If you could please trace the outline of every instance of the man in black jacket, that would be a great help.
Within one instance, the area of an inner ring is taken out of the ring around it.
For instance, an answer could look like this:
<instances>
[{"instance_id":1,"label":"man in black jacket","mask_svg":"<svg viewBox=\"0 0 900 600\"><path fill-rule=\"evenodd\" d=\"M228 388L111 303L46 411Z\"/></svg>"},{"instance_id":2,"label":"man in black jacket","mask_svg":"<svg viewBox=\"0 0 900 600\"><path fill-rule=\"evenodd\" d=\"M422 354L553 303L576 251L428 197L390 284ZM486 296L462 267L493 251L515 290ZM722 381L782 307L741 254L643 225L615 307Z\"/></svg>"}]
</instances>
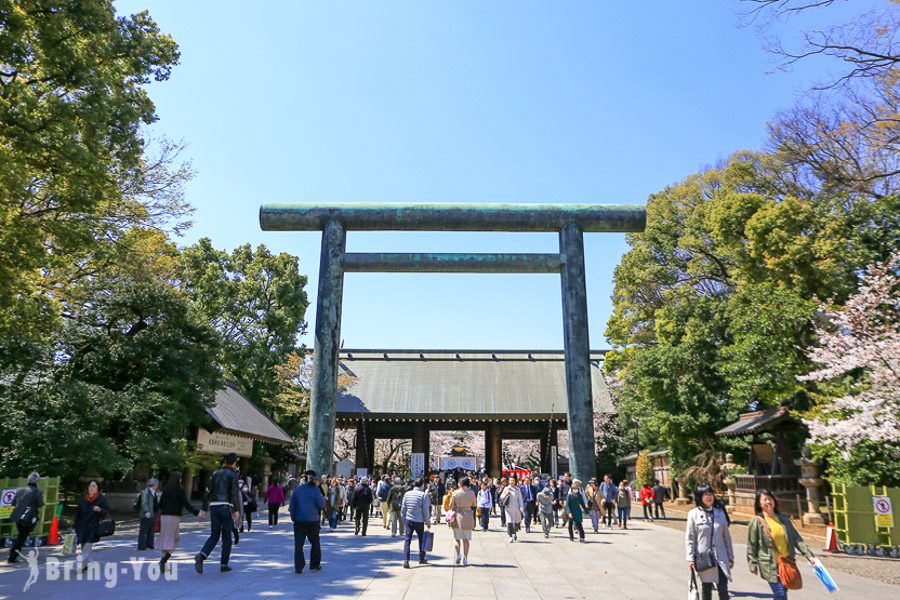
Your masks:
<instances>
[{"instance_id":1,"label":"man in black jacket","mask_svg":"<svg viewBox=\"0 0 900 600\"><path fill-rule=\"evenodd\" d=\"M207 494L204 504L208 506L211 524L211 533L202 549L195 557L195 569L199 575L203 573L203 563L215 548L221 536L222 542L222 552L220 562L220 571L227 572L232 569L228 564L232 542L232 532L234 528L234 523L241 505L241 495L239 489L237 473L235 469L237 458L236 453L230 453L224 457L224 465L213 474L207 489Z\"/></svg>"},{"instance_id":2,"label":"man in black jacket","mask_svg":"<svg viewBox=\"0 0 900 600\"><path fill-rule=\"evenodd\" d=\"M355 535L361 534L366 537L369 517L369 510L374 500L374 495L366 479L362 479L358 485L354 488L351 502L351 506L354 511L355 525Z\"/></svg>"},{"instance_id":3,"label":"man in black jacket","mask_svg":"<svg viewBox=\"0 0 900 600\"><path fill-rule=\"evenodd\" d=\"M19 557L19 552L33 529L38 519L39 511L44 505L43 493L36 487L41 477L37 472L33 472L28 476L26 487L17 490L13 502L14 508L10 516L11 521L16 524L18 533L7 561L9 563L15 563Z\"/></svg>"}]
</instances>

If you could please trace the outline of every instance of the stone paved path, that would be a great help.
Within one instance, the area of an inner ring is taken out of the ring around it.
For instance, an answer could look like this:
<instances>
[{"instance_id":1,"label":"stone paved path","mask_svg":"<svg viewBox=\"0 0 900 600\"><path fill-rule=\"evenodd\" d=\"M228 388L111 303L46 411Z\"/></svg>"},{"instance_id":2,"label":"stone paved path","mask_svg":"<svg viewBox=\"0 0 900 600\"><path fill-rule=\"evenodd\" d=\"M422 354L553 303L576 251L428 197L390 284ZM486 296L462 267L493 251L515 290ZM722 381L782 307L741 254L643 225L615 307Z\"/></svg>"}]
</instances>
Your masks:
<instances>
[{"instance_id":1,"label":"stone paved path","mask_svg":"<svg viewBox=\"0 0 900 600\"><path fill-rule=\"evenodd\" d=\"M367 538L355 537L350 526L344 524L337 532L322 534L324 560L321 573L293 574L291 528L285 518L274 531L263 525L242 536L240 545L234 549L231 573L219 574L214 553L203 576L195 575L191 558L205 539L204 524L189 520L183 529L181 546L173 561L177 569L177 581L148 580L148 566L159 554L134 551L134 529L124 528L114 541L99 546L93 557L105 566L97 581L47 581L47 559L58 556L58 549L41 548L39 577L26 594L21 591L31 572L23 560L14 567L0 566L0 598L57 598L69 600L105 598L237 599L246 598L338 598L439 600L449 598L507 599L511 600L585 598L658 600L685 597L687 572L683 558L683 533L653 524L635 523L628 532L588 533L588 544L571 543L563 529L556 529L549 541L536 533L519 535L520 542L510 545L495 518L490 533L475 532L468 567L456 567L452 559L452 536L445 526L435 526L435 551L429 555L432 565L402 569L402 539L390 537L374 519ZM805 589L791 594L791 600L834 598L884 600L900 598L900 588L841 573L833 573L843 590L830 597L810 570L803 566ZM747 573L743 545L738 545L732 598L769 598L767 584ZM134 569L140 567L141 581L135 581Z\"/></svg>"}]
</instances>

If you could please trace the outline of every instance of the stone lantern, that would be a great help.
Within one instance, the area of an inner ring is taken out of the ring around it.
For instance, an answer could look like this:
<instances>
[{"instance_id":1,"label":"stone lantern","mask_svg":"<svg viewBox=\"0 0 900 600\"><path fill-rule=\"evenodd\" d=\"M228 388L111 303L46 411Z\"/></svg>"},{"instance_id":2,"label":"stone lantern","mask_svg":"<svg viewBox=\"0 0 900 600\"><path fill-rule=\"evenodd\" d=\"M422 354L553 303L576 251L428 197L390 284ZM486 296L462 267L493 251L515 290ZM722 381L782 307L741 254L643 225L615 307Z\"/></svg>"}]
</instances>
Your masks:
<instances>
[{"instance_id":1,"label":"stone lantern","mask_svg":"<svg viewBox=\"0 0 900 600\"><path fill-rule=\"evenodd\" d=\"M801 451L801 458L794 461L795 465L799 466L801 470L801 476L798 481L806 490L807 508L807 512L802 515L802 522L805 524L823 524L824 520L819 509L820 505L820 493L819 488L823 485L823 481L819 476L820 464L812 459L811 452L808 447L804 446Z\"/></svg>"},{"instance_id":2,"label":"stone lantern","mask_svg":"<svg viewBox=\"0 0 900 600\"><path fill-rule=\"evenodd\" d=\"M733 454L727 453L725 456L725 460L721 468L724 475L723 483L727 489L728 497L728 504L726 508L729 513L735 511L736 501L736 479L734 474L740 467L733 462Z\"/></svg>"},{"instance_id":3,"label":"stone lantern","mask_svg":"<svg viewBox=\"0 0 900 600\"><path fill-rule=\"evenodd\" d=\"M690 503L690 500L687 496L687 492L685 484L686 479L682 476L680 476L675 478L678 484L678 496L675 500L676 505L686 505Z\"/></svg>"},{"instance_id":4,"label":"stone lantern","mask_svg":"<svg viewBox=\"0 0 900 600\"><path fill-rule=\"evenodd\" d=\"M263 468L262 487L261 491L264 495L267 491L269 486L269 479L272 473L271 466L276 461L267 454L261 459L263 464Z\"/></svg>"}]
</instances>

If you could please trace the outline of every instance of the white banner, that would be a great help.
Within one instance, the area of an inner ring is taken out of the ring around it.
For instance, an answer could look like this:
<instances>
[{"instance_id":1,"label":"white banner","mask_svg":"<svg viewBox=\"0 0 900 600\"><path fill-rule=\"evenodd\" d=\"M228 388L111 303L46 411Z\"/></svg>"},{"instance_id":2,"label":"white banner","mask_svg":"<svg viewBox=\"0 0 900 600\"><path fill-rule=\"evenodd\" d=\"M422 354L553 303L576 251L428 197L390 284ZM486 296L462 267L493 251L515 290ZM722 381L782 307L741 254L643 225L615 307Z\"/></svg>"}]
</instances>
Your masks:
<instances>
[{"instance_id":1,"label":"white banner","mask_svg":"<svg viewBox=\"0 0 900 600\"><path fill-rule=\"evenodd\" d=\"M469 457L459 456L457 457L441 457L441 469L446 471L447 470L461 469L469 471L476 471L476 461L475 457Z\"/></svg>"},{"instance_id":2,"label":"white banner","mask_svg":"<svg viewBox=\"0 0 900 600\"><path fill-rule=\"evenodd\" d=\"M221 454L227 454L233 452L239 456L248 457L252 456L253 443L251 439L230 434L217 432L211 433L203 428L198 428L197 443L196 450L202 452Z\"/></svg>"},{"instance_id":3,"label":"white banner","mask_svg":"<svg viewBox=\"0 0 900 600\"><path fill-rule=\"evenodd\" d=\"M413 478L423 477L425 473L425 457L424 453L411 453L411 459L410 466Z\"/></svg>"}]
</instances>

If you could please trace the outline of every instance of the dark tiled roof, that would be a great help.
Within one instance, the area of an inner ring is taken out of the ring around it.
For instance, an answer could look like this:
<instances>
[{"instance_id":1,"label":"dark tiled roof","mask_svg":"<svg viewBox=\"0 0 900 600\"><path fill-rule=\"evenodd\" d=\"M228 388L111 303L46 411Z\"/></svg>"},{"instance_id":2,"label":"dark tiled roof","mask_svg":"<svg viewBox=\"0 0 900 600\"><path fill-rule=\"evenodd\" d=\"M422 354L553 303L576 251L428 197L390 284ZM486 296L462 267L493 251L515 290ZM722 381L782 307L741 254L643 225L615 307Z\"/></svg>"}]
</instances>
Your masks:
<instances>
[{"instance_id":1,"label":"dark tiled roof","mask_svg":"<svg viewBox=\"0 0 900 600\"><path fill-rule=\"evenodd\" d=\"M563 352L557 351L496 351L408 350L398 351L346 350L341 352L341 370L355 378L347 391L338 393L337 412L339 418L354 418L362 414L372 418L389 418L414 420L448 418L507 420L566 418L567 399ZM591 356L593 402L605 412L614 412L608 389L601 373L602 352L593 352Z\"/></svg>"},{"instance_id":2,"label":"dark tiled roof","mask_svg":"<svg viewBox=\"0 0 900 600\"><path fill-rule=\"evenodd\" d=\"M769 429L776 424L786 420L791 420L785 407L771 409L741 414L737 421L716 432L717 436L730 436L751 434Z\"/></svg>"},{"instance_id":3,"label":"dark tiled roof","mask_svg":"<svg viewBox=\"0 0 900 600\"><path fill-rule=\"evenodd\" d=\"M293 439L283 430L240 393L235 385L228 383L225 388L218 391L215 396L214 405L206 409L212 418L220 425L221 431L266 442L289 445L294 443Z\"/></svg>"}]
</instances>

